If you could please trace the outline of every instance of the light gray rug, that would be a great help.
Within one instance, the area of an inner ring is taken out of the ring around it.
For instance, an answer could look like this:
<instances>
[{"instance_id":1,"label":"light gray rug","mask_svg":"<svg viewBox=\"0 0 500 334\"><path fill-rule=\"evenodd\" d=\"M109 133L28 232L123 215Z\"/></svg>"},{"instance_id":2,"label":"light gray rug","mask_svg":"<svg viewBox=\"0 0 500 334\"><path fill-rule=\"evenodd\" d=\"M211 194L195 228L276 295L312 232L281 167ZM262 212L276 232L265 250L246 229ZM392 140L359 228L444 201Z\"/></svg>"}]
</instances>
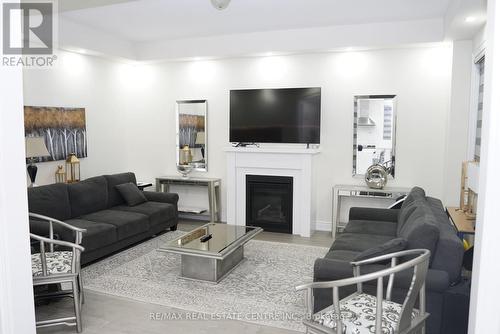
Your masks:
<instances>
[{"instance_id":1,"label":"light gray rug","mask_svg":"<svg viewBox=\"0 0 500 334\"><path fill-rule=\"evenodd\" d=\"M187 280L178 277L180 270L180 256L156 251L163 244L184 234L178 231L167 233L110 257L83 269L84 288L91 290L182 309L189 311L209 314L211 318L226 318L258 323L276 327L298 330L304 330L300 320L305 311L304 295L294 291L294 287L301 283L312 281L313 265L315 259L326 254L328 248L252 240L245 247L245 260L218 284L207 283Z\"/></svg>"}]
</instances>

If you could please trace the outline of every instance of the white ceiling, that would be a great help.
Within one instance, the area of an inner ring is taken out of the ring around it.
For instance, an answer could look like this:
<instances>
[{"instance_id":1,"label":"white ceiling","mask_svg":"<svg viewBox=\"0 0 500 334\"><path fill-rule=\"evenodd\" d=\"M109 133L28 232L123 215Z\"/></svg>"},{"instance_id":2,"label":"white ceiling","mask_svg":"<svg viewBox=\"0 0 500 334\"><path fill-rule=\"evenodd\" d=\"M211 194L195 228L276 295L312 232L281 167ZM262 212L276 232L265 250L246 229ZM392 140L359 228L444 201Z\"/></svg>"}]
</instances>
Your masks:
<instances>
[{"instance_id":1,"label":"white ceiling","mask_svg":"<svg viewBox=\"0 0 500 334\"><path fill-rule=\"evenodd\" d=\"M283 54L361 49L387 48L414 45L421 45L446 41L472 39L484 25L486 18L486 0L232 0L227 10L219 11L212 7L210 0L59 0L59 47L70 51L143 61L182 60L250 56L266 54ZM465 18L473 15L476 20L472 23L467 23Z\"/></svg>"},{"instance_id":2,"label":"white ceiling","mask_svg":"<svg viewBox=\"0 0 500 334\"><path fill-rule=\"evenodd\" d=\"M136 1L134 0L87 0L83 1L79 0L58 0L58 11L61 12L72 11L82 9L97 7L106 6L125 2Z\"/></svg>"},{"instance_id":3,"label":"white ceiling","mask_svg":"<svg viewBox=\"0 0 500 334\"><path fill-rule=\"evenodd\" d=\"M86 8L66 6L62 17L93 29L113 35L132 42L144 42L162 40L170 40L277 30L298 29L342 25L351 25L383 22L410 21L444 17L452 0L233 0L226 10L218 11L212 7L209 0L160 0L118 1L102 0L105 5L93 8ZM60 0L63 3L75 0ZM93 0L94 6L99 0Z\"/></svg>"}]
</instances>

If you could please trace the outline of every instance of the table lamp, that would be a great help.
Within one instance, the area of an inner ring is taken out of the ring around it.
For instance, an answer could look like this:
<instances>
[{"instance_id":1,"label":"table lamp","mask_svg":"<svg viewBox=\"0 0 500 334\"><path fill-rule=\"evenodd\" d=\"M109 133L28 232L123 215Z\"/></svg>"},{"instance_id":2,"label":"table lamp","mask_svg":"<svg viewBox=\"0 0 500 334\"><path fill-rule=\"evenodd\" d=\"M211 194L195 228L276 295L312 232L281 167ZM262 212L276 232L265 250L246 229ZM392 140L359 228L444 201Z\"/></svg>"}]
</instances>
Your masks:
<instances>
[{"instance_id":1,"label":"table lamp","mask_svg":"<svg viewBox=\"0 0 500 334\"><path fill-rule=\"evenodd\" d=\"M26 137L25 142L26 158L30 159L27 167L27 171L31 181L30 187L36 186L35 181L38 169L35 163L35 158L47 156L51 156L50 155L45 144L45 141L43 137Z\"/></svg>"},{"instance_id":2,"label":"table lamp","mask_svg":"<svg viewBox=\"0 0 500 334\"><path fill-rule=\"evenodd\" d=\"M205 159L205 132L203 131L199 131L201 132L197 132L196 137L195 144L201 146L201 150L202 158Z\"/></svg>"}]
</instances>

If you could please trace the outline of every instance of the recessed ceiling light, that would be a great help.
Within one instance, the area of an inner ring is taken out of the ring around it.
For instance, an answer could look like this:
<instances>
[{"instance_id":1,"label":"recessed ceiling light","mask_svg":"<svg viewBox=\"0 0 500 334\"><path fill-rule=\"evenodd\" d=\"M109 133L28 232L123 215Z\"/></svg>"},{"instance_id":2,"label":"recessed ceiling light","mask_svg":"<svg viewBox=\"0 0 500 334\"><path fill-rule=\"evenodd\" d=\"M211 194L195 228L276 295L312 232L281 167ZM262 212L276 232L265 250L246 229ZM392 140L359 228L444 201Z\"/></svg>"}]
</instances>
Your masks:
<instances>
[{"instance_id":1,"label":"recessed ceiling light","mask_svg":"<svg viewBox=\"0 0 500 334\"><path fill-rule=\"evenodd\" d=\"M219 10L223 10L223 9L227 8L231 0L211 0L211 2L214 7Z\"/></svg>"},{"instance_id":2,"label":"recessed ceiling light","mask_svg":"<svg viewBox=\"0 0 500 334\"><path fill-rule=\"evenodd\" d=\"M469 16L465 18L465 22L468 23L473 23L477 21L477 18L473 16Z\"/></svg>"}]
</instances>

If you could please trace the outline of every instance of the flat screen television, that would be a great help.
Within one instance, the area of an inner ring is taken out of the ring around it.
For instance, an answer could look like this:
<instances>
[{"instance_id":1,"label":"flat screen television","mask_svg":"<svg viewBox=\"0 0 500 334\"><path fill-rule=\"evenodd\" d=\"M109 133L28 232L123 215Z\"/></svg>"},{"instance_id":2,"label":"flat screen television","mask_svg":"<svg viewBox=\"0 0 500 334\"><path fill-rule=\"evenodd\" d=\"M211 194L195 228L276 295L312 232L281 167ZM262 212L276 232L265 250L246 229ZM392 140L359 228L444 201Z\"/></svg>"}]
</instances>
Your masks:
<instances>
[{"instance_id":1,"label":"flat screen television","mask_svg":"<svg viewBox=\"0 0 500 334\"><path fill-rule=\"evenodd\" d=\"M320 144L321 95L321 88L314 88L253 89L235 90L230 90L230 142L243 143L293 143Z\"/></svg>"}]
</instances>

